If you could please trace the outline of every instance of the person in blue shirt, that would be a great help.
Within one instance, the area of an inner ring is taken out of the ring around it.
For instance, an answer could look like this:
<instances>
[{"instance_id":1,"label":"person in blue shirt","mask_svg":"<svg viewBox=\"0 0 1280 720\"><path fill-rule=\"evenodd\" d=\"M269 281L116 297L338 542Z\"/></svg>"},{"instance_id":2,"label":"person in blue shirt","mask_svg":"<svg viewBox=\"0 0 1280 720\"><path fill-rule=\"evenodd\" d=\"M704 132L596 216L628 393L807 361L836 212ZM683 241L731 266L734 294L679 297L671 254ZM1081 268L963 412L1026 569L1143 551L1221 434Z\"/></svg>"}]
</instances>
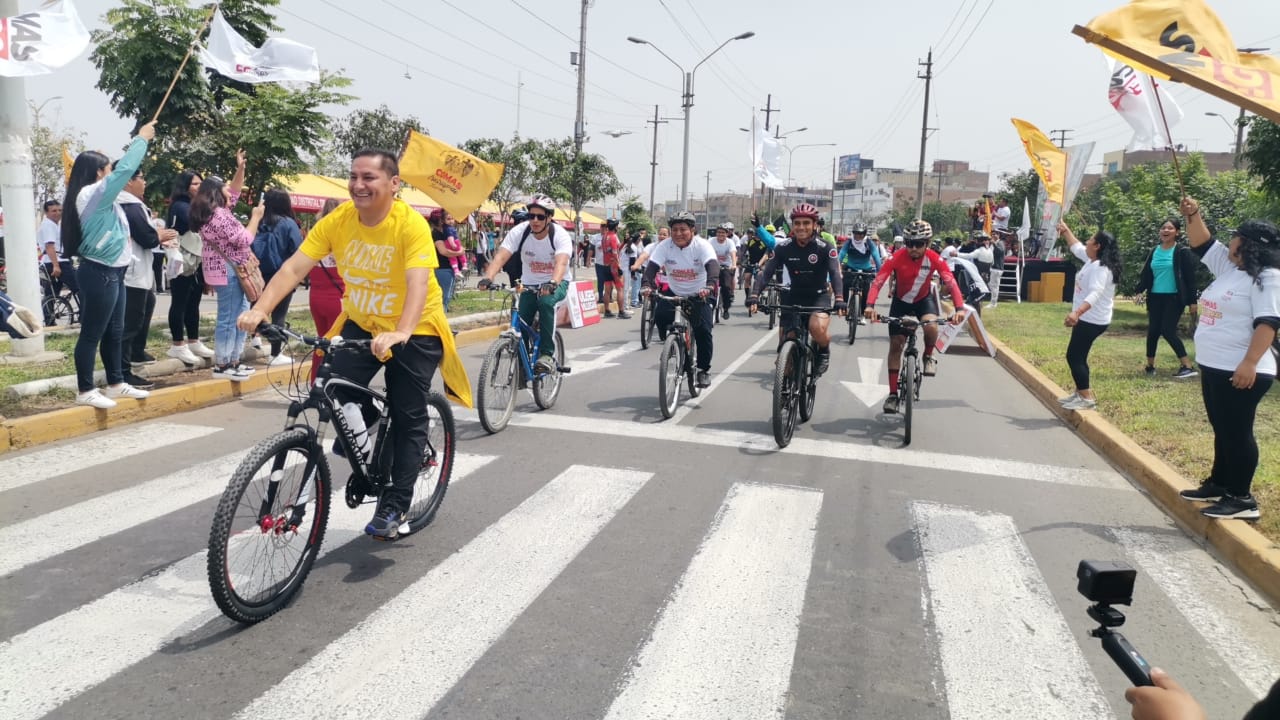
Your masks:
<instances>
[{"instance_id":1,"label":"person in blue shirt","mask_svg":"<svg viewBox=\"0 0 1280 720\"><path fill-rule=\"evenodd\" d=\"M846 293L851 292L855 286L853 272L877 273L883 262L878 244L874 239L868 237L868 228L863 222L856 222L852 229L852 237L842 245L839 256ZM863 281L861 285L861 307L865 308L870 285L870 281ZM858 324L866 324L861 318Z\"/></svg>"},{"instance_id":2,"label":"person in blue shirt","mask_svg":"<svg viewBox=\"0 0 1280 720\"><path fill-rule=\"evenodd\" d=\"M1147 291L1146 305L1149 321L1146 345L1146 376L1156 376L1155 357L1160 337L1164 338L1179 360L1180 367L1173 376L1182 379L1198 376L1183 342L1178 335L1178 325L1185 307L1195 312L1198 294L1196 276L1197 262L1190 249L1178 243L1181 232L1181 222L1175 218L1163 222L1159 232L1159 243L1148 255L1140 275L1137 292Z\"/></svg>"}]
</instances>

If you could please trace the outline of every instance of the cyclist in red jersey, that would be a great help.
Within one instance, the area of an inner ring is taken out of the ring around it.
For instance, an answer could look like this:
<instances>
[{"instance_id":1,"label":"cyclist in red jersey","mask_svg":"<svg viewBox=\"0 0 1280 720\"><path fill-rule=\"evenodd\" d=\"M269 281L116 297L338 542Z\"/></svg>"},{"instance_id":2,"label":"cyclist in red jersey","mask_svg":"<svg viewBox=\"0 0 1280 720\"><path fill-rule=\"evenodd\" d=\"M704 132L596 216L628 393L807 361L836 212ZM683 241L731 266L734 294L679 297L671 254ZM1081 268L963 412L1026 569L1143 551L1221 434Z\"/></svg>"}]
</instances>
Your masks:
<instances>
[{"instance_id":1,"label":"cyclist in red jersey","mask_svg":"<svg viewBox=\"0 0 1280 720\"><path fill-rule=\"evenodd\" d=\"M874 322L878 317L874 307L879 291L891 275L895 280L895 287L889 315L893 317L913 316L922 321L935 320L940 312L933 290L932 275L936 272L947 286L957 307L957 313L951 318L954 324L962 323L965 315L961 291L945 260L927 246L933 234L930 224L922 220L915 220L903 231L904 250L893 253L881 266L869 290L865 316ZM891 343L887 361L890 393L883 406L883 413L892 414L898 411L898 384L902 355L907 336L915 329L908 330L896 324L889 327ZM938 332L937 325L924 325L924 349L923 372L924 376L936 376L937 362L933 355Z\"/></svg>"}]
</instances>

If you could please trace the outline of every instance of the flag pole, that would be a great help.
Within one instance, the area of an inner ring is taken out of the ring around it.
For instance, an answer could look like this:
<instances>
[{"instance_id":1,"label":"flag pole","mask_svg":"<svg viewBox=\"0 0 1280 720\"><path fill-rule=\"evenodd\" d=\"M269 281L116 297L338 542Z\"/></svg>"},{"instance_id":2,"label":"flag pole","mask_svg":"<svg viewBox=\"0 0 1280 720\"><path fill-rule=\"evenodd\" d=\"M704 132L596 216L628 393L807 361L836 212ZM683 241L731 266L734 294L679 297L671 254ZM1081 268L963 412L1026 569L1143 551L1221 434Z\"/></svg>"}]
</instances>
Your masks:
<instances>
[{"instance_id":1,"label":"flag pole","mask_svg":"<svg viewBox=\"0 0 1280 720\"><path fill-rule=\"evenodd\" d=\"M155 122L158 118L167 102L180 76L191 56L198 42L200 37L208 27L219 7L220 3L215 2L204 22L193 38L183 59L173 77L151 121Z\"/></svg>"},{"instance_id":2,"label":"flag pole","mask_svg":"<svg viewBox=\"0 0 1280 720\"><path fill-rule=\"evenodd\" d=\"M1172 155L1175 172L1179 185L1182 198L1187 196L1181 173L1176 149L1173 143L1171 133L1161 98L1160 89L1154 77L1149 75L1154 90L1153 94L1160 112L1161 118L1166 134L1165 136L1168 142L1168 147Z\"/></svg>"}]
</instances>

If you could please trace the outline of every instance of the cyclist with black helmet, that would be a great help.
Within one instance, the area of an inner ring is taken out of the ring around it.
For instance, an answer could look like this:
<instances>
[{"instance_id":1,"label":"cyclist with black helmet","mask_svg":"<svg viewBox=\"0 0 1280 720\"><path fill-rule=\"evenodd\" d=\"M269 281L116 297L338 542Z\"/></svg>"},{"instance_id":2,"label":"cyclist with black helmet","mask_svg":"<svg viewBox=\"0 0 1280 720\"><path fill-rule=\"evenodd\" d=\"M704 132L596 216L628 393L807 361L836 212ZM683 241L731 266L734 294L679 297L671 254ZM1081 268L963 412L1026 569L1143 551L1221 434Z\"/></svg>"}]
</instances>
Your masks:
<instances>
[{"instance_id":1,"label":"cyclist with black helmet","mask_svg":"<svg viewBox=\"0 0 1280 720\"><path fill-rule=\"evenodd\" d=\"M528 220L511 228L496 253L493 261L477 285L478 289L485 290L490 286L498 270L512 255L518 255L523 263L522 278L524 285L537 288L539 293L520 293L518 311L523 321L532 325L535 313L539 316L539 356L535 368L538 373L556 372L557 364L554 358L555 306L566 297L568 282L565 278L573 251L573 243L568 231L554 223L555 202L545 195L534 195L527 205Z\"/></svg>"},{"instance_id":2,"label":"cyclist with black helmet","mask_svg":"<svg viewBox=\"0 0 1280 720\"><path fill-rule=\"evenodd\" d=\"M845 288L849 290L853 285L850 272L878 272L883 261L878 243L873 239L868 238L868 229L865 223L859 221L852 226L852 236L840 248L839 259L844 276ZM866 303L869 291L870 284L863 282L861 292L862 307L869 307ZM865 322L865 317L859 323Z\"/></svg>"},{"instance_id":3,"label":"cyclist with black helmet","mask_svg":"<svg viewBox=\"0 0 1280 720\"><path fill-rule=\"evenodd\" d=\"M843 282L838 260L839 250L818 235L818 210L810 203L799 203L790 213L791 233L788 238L778 240L772 257L756 280L746 304L751 308L758 304L758 297L777 269L785 267L791 284L782 294L780 304L789 305L834 307L837 312L843 312L848 308L843 298ZM818 360L818 374L825 373L829 365L829 313L814 313L809 316L809 333L819 347ZM786 339L793 338L799 318L796 313L782 312L779 324L780 336L779 348Z\"/></svg>"},{"instance_id":4,"label":"cyclist with black helmet","mask_svg":"<svg viewBox=\"0 0 1280 720\"><path fill-rule=\"evenodd\" d=\"M715 237L710 243L715 253L720 270L719 275L720 300L722 316L727 320L734 295L735 275L737 266L738 248L731 223L724 223L716 228Z\"/></svg>"},{"instance_id":5,"label":"cyclist with black helmet","mask_svg":"<svg viewBox=\"0 0 1280 720\"><path fill-rule=\"evenodd\" d=\"M699 299L693 305L691 328L694 336L697 368L696 383L700 388L710 386L709 375L713 353L713 308L708 299L715 291L720 269L714 250L709 242L695 234L696 218L690 211L680 211L668 220L670 236L654 245L651 252L642 256L641 261L647 260L642 281L642 294L650 294L655 286L655 279L659 271L663 273L673 295ZM675 318L675 306L660 299L655 308L654 321L663 339Z\"/></svg>"},{"instance_id":6,"label":"cyclist with black helmet","mask_svg":"<svg viewBox=\"0 0 1280 720\"><path fill-rule=\"evenodd\" d=\"M923 220L914 220L903 231L904 250L895 253L883 263L871 286L864 315L874 322L879 316L873 307L881 288L892 275L895 283L890 311L892 317L914 317L922 321L936 320L939 313L937 298L933 291L932 275L936 272L951 291L953 299L964 297L946 261L936 252L927 247L933 235L931 225ZM885 414L897 413L899 404L898 391L899 372L906 339L915 330L895 324L889 327L890 346L887 362L890 393L882 407ZM927 323L924 327L924 355L922 372L926 376L936 376L937 360L933 355L938 333L937 325ZM963 321L965 312L961 303L951 321L956 324Z\"/></svg>"}]
</instances>

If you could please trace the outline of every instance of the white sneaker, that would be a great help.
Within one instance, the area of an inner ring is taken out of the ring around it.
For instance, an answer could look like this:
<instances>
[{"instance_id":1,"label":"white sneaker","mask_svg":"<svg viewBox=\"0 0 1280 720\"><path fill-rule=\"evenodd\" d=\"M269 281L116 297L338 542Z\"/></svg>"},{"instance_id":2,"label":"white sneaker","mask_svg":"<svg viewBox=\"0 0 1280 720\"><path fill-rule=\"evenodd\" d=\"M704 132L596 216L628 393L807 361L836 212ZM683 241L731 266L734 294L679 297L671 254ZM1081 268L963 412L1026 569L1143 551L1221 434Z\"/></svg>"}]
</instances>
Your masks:
<instances>
[{"instance_id":1,"label":"white sneaker","mask_svg":"<svg viewBox=\"0 0 1280 720\"><path fill-rule=\"evenodd\" d=\"M255 373L257 368L242 363L238 363L235 367L237 371L246 377Z\"/></svg>"},{"instance_id":2,"label":"white sneaker","mask_svg":"<svg viewBox=\"0 0 1280 720\"><path fill-rule=\"evenodd\" d=\"M215 352L206 346L201 341L197 340L192 342L187 343L186 348L199 358L211 358L215 357Z\"/></svg>"},{"instance_id":3,"label":"white sneaker","mask_svg":"<svg viewBox=\"0 0 1280 720\"><path fill-rule=\"evenodd\" d=\"M187 365L198 365L202 362L187 345L181 345L179 346L171 346L167 353L167 357L178 359Z\"/></svg>"},{"instance_id":4,"label":"white sneaker","mask_svg":"<svg viewBox=\"0 0 1280 720\"><path fill-rule=\"evenodd\" d=\"M100 409L110 409L116 407L117 403L111 399L102 394L97 388L87 392L78 394L75 400L76 405L85 405Z\"/></svg>"},{"instance_id":5,"label":"white sneaker","mask_svg":"<svg viewBox=\"0 0 1280 720\"><path fill-rule=\"evenodd\" d=\"M105 389L104 394L109 398L128 398L140 400L149 397L149 391L139 389L127 383L122 383L121 385L112 387L110 386Z\"/></svg>"},{"instance_id":6,"label":"white sneaker","mask_svg":"<svg viewBox=\"0 0 1280 720\"><path fill-rule=\"evenodd\" d=\"M212 372L213 379L224 379L236 382L242 382L250 376L246 373L242 373L236 366L229 366L225 368L219 368L215 367Z\"/></svg>"},{"instance_id":7,"label":"white sneaker","mask_svg":"<svg viewBox=\"0 0 1280 720\"><path fill-rule=\"evenodd\" d=\"M272 367L291 366L293 363L293 358L282 353L273 358L268 364L268 367Z\"/></svg>"},{"instance_id":8,"label":"white sneaker","mask_svg":"<svg viewBox=\"0 0 1280 720\"><path fill-rule=\"evenodd\" d=\"M254 336L251 341L250 346L256 349L262 349L262 342L260 337Z\"/></svg>"}]
</instances>

